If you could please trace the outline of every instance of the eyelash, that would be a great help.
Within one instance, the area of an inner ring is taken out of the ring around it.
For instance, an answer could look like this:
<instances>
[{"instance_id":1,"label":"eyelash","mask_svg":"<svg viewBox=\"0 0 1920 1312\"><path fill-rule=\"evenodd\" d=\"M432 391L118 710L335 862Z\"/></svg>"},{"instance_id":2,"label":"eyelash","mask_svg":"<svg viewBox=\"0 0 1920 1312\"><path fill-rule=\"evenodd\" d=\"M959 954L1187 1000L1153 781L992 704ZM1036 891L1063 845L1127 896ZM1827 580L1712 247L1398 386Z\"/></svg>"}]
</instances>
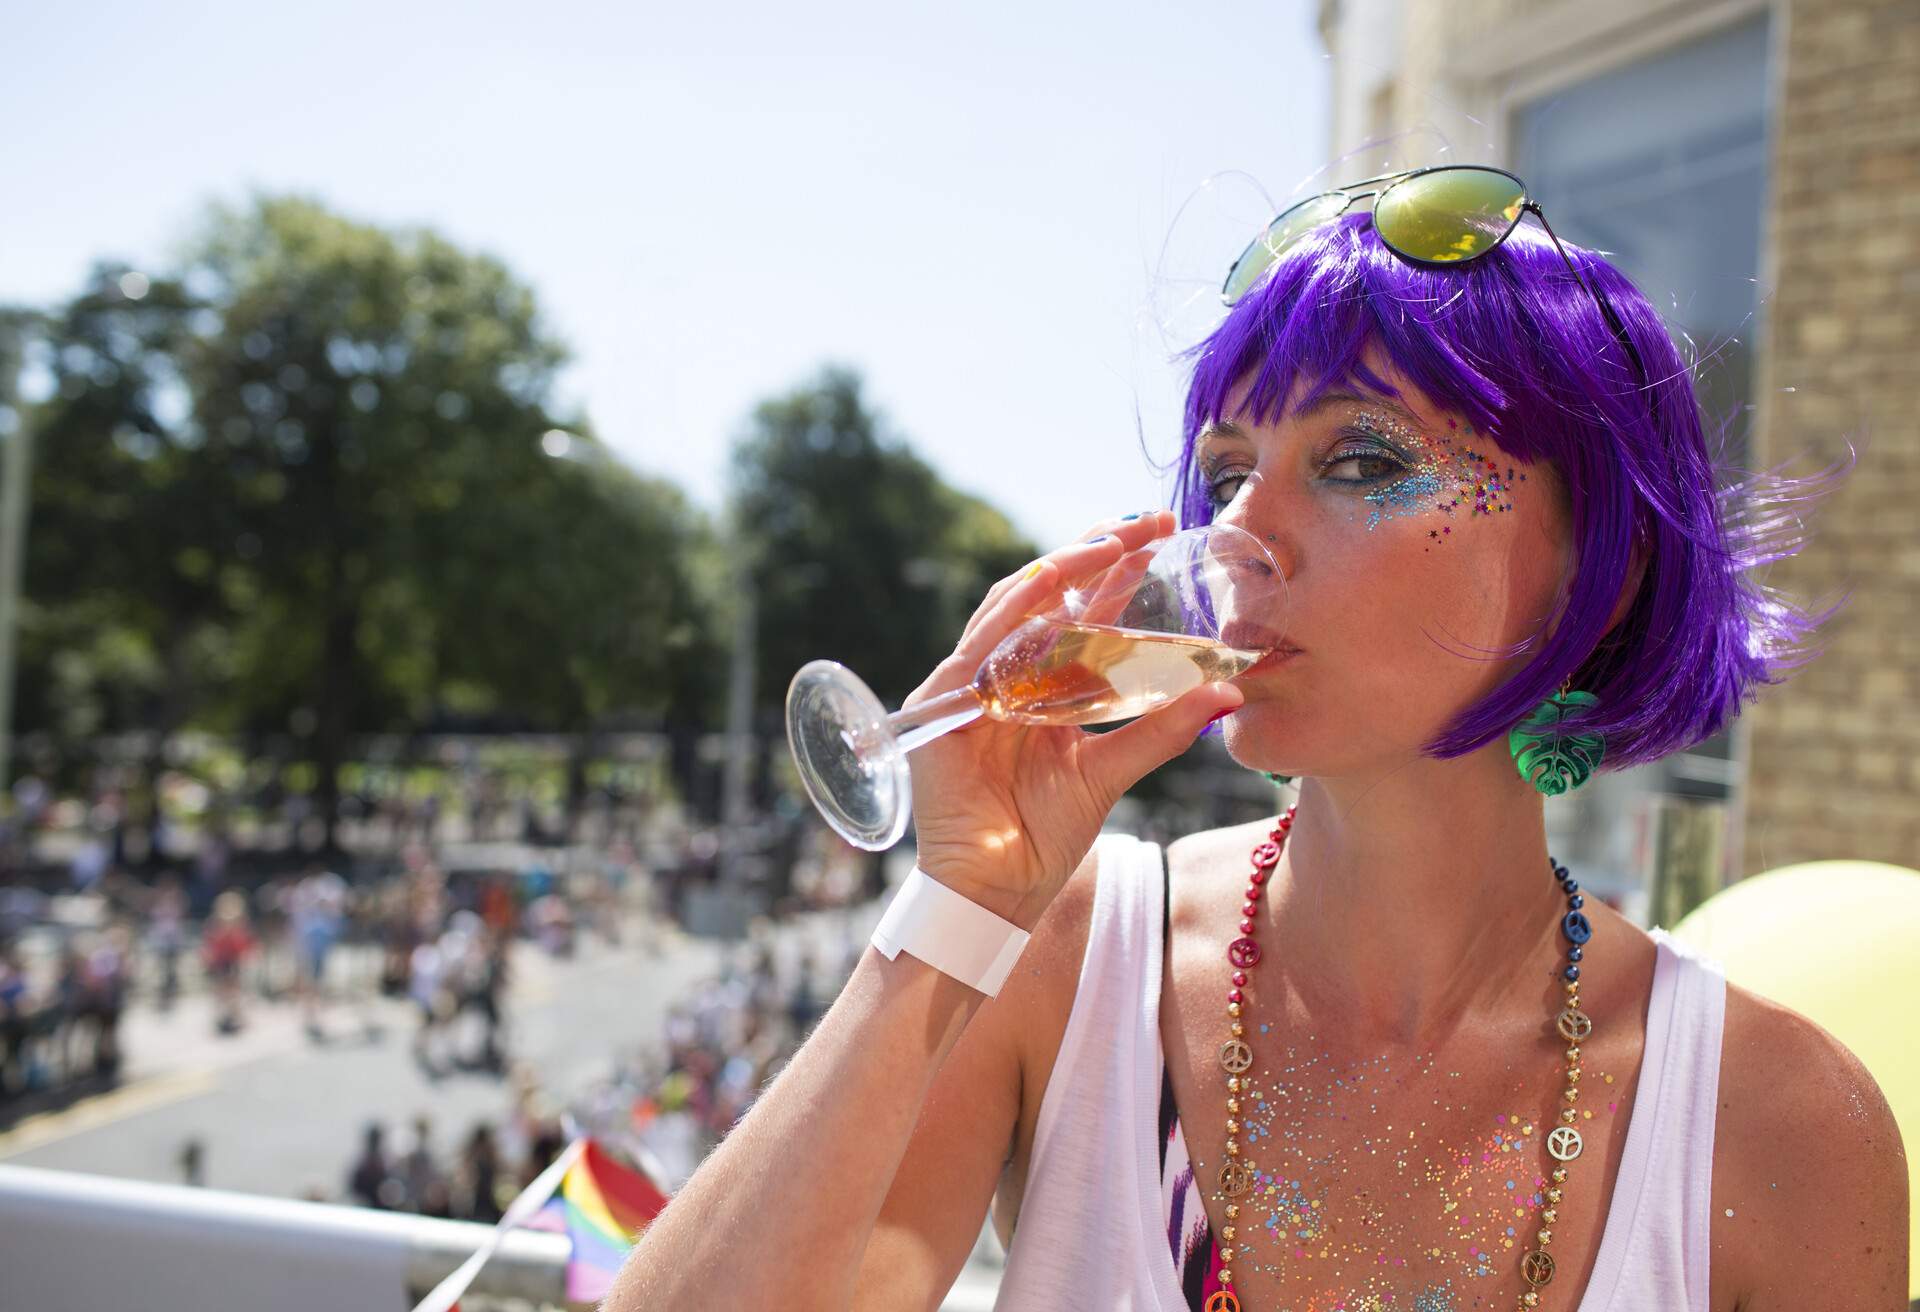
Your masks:
<instances>
[{"instance_id":1,"label":"eyelash","mask_svg":"<svg viewBox=\"0 0 1920 1312\"><path fill-rule=\"evenodd\" d=\"M1369 446L1364 449L1351 448L1334 454L1322 467L1322 472L1353 461L1378 461L1391 467L1389 472L1370 478L1338 478L1330 481L1357 486L1369 486L1383 482L1406 469L1406 465L1399 457L1379 446ZM1219 485L1235 479L1243 479L1252 471L1244 469L1222 468L1216 465L1205 465L1203 469L1208 504L1216 511L1231 503L1233 498L1220 496ZM1350 436L1364 435L1367 430L1360 429Z\"/></svg>"}]
</instances>

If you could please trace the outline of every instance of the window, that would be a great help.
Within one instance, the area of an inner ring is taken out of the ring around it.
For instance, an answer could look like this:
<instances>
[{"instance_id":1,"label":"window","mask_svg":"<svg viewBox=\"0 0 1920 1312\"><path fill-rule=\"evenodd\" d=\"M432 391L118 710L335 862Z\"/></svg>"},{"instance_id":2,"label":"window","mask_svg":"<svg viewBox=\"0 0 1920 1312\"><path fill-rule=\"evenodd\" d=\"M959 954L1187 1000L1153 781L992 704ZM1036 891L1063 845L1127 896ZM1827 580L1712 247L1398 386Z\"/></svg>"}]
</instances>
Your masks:
<instances>
[{"instance_id":1,"label":"window","mask_svg":"<svg viewBox=\"0 0 1920 1312\"><path fill-rule=\"evenodd\" d=\"M1521 104L1512 119L1513 165L1562 237L1602 251L1637 282L1667 319L1684 354L1699 361L1697 384L1709 426L1728 424L1728 457L1745 464L1748 445L1763 220L1767 199L1768 131L1768 20L1764 14ZM1679 900L1688 906L1717 886L1725 806L1737 774L1728 733L1645 769L1601 777L1566 800L1580 799L1560 827L1584 863L1617 872L1650 871L1653 918L1664 920L1677 905L1670 893L1676 882L1705 885ZM1692 851L1682 870L1666 859L1680 847Z\"/></svg>"}]
</instances>

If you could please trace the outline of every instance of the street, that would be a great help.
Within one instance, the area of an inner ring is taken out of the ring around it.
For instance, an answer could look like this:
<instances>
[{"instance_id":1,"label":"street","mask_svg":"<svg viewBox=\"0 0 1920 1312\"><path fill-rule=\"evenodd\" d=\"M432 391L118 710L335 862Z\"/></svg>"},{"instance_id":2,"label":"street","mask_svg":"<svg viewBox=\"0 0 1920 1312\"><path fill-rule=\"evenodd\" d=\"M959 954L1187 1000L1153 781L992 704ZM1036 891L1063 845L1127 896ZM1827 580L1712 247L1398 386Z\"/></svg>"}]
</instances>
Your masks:
<instances>
[{"instance_id":1,"label":"street","mask_svg":"<svg viewBox=\"0 0 1920 1312\"><path fill-rule=\"evenodd\" d=\"M507 1082L490 1073L459 1071L431 1080L410 1053L417 1013L405 1000L375 997L356 1006L336 999L325 1012L326 1042L310 1041L294 1003L251 1000L246 1030L234 1037L215 1035L210 997L195 990L164 1014L147 999L136 1001L123 1024L128 1064L120 1086L61 1109L28 1115L0 1133L0 1162L169 1183L182 1181L181 1150L191 1139L203 1143L202 1184L244 1192L344 1200L347 1173L368 1121L382 1120L397 1151L415 1114L432 1116L436 1149L445 1154L478 1121L501 1122L510 1108ZM665 1016L675 1000L719 972L727 949L716 942L630 923L618 947L585 933L575 958L553 958L528 942L517 946L508 1010L508 1059L533 1065L546 1089L564 1097L586 1089L619 1059L662 1049ZM808 941L821 961L836 960L848 932L867 933L881 908L876 904L851 913L820 913L779 927L774 946L784 968ZM989 1308L997 1282L998 1244L986 1237L945 1306L952 1312Z\"/></svg>"}]
</instances>

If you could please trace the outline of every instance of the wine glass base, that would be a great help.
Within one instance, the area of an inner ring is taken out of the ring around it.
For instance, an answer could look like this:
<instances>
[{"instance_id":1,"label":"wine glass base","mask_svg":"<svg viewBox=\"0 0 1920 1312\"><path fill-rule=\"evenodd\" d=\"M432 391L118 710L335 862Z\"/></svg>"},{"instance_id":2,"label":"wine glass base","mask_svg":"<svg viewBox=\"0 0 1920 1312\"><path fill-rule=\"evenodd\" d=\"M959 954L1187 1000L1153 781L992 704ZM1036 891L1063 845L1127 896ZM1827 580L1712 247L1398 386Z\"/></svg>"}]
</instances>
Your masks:
<instances>
[{"instance_id":1,"label":"wine glass base","mask_svg":"<svg viewBox=\"0 0 1920 1312\"><path fill-rule=\"evenodd\" d=\"M839 835L863 850L878 851L893 847L903 835L911 812L911 789L907 755L890 727L887 709L860 678L835 661L816 660L801 668L790 685L785 706L789 742L801 780L817 809Z\"/></svg>"}]
</instances>

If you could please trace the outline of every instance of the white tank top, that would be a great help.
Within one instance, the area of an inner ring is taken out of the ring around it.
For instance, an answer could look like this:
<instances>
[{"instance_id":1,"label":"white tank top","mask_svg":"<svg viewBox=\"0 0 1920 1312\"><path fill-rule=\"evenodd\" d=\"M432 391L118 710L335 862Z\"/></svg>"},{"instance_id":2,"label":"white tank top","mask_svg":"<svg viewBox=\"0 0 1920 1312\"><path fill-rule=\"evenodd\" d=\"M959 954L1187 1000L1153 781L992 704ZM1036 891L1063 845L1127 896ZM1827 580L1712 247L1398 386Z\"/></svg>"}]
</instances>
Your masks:
<instances>
[{"instance_id":1,"label":"white tank top","mask_svg":"<svg viewBox=\"0 0 1920 1312\"><path fill-rule=\"evenodd\" d=\"M1163 948L1164 865L1159 846L1120 834L1103 834L1097 842L1096 893L1075 1000L1040 1109L1023 1200L995 1307L1006 1310L1092 1308L1122 1312L1188 1312L1168 1239L1157 1116L1163 1067L1159 1022ZM1725 991L1721 967L1655 929L1657 959L1647 1017L1645 1050L1623 1155L1594 1269L1576 1312L1707 1312L1711 1169Z\"/></svg>"}]
</instances>

